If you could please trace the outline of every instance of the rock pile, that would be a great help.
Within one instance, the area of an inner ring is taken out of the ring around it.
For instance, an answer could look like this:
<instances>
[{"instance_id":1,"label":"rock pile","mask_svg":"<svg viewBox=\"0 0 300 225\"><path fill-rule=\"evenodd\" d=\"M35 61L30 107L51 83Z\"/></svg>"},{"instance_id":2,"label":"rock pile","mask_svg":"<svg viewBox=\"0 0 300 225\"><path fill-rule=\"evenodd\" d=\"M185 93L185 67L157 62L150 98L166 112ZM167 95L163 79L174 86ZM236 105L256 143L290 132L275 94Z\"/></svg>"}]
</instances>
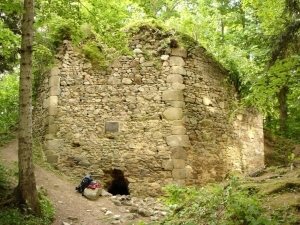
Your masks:
<instances>
[{"instance_id":1,"label":"rock pile","mask_svg":"<svg viewBox=\"0 0 300 225\"><path fill-rule=\"evenodd\" d=\"M142 199L142 198L133 197L126 195L128 196L122 196L118 195L120 196L113 196L111 197L111 201L117 206L126 206L124 209L124 213L126 213L125 218L127 220L131 220L140 217L150 217L151 222L152 221L156 221L160 220L166 216L167 212L163 209L163 205L160 203L155 199L150 197ZM101 210L104 214L105 216L109 216L111 218L112 224L117 224L122 223L122 218L121 216L110 211L103 207Z\"/></svg>"}]
</instances>

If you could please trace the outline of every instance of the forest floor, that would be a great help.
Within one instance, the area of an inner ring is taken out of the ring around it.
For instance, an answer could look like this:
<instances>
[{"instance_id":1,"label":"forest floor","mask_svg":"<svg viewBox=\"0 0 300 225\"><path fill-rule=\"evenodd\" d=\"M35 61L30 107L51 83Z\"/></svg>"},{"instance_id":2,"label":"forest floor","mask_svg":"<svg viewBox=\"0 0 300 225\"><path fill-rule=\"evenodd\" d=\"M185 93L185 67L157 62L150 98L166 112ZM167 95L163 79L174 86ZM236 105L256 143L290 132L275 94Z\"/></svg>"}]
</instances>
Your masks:
<instances>
[{"instance_id":1,"label":"forest floor","mask_svg":"<svg viewBox=\"0 0 300 225\"><path fill-rule=\"evenodd\" d=\"M55 173L35 164L35 175L38 188L41 187L46 191L48 197L52 202L55 208L56 216L53 225L65 225L69 224L92 225L118 224L129 225L137 225L141 221L147 223L151 222L149 217L144 217L140 216L133 219L126 217L129 215L128 210L128 206L123 205L119 206L115 205L111 200L111 196L101 196L96 200L89 200L76 191L75 188L80 182L74 183L67 177L63 175ZM16 167L18 158L17 149L18 151L18 146L17 141L13 141L0 151L0 159L2 159L4 164L9 167ZM123 219L118 220L114 220L111 215L109 216L105 215L103 208L113 213L113 215L118 215Z\"/></svg>"}]
</instances>

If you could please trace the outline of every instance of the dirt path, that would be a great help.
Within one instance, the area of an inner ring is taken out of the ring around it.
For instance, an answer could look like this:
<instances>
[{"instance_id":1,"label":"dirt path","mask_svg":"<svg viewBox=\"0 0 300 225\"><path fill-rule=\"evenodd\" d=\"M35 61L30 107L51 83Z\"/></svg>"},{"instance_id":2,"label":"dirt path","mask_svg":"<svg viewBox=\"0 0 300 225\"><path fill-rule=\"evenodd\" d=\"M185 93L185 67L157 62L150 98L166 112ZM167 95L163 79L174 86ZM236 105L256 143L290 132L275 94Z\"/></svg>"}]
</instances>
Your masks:
<instances>
[{"instance_id":1,"label":"dirt path","mask_svg":"<svg viewBox=\"0 0 300 225\"><path fill-rule=\"evenodd\" d=\"M78 184L71 183L66 177L52 173L39 166L35 166L35 173L37 185L46 189L48 196L53 203L56 210L56 217L53 225L81 224L82 225L96 225L115 224L136 225L139 221L148 222L150 221L150 217L145 217L137 216L137 218L131 219L133 214L129 214L129 207L124 205L120 206L116 206L111 200L111 196L101 197L94 201L89 200L77 192L76 192L75 188ZM0 151L0 157L6 165L12 165L11 163L17 161L17 155L18 145L16 140ZM103 208L105 208L113 214L108 215ZM119 214L120 219L117 219Z\"/></svg>"}]
</instances>

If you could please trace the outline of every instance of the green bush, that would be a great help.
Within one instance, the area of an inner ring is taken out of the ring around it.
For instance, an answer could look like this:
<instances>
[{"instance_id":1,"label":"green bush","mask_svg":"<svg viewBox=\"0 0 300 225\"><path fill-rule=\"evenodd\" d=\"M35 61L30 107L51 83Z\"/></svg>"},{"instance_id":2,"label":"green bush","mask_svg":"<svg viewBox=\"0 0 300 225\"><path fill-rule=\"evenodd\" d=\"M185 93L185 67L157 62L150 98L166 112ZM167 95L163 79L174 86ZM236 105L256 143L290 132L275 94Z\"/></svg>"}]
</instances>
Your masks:
<instances>
[{"instance_id":1,"label":"green bush","mask_svg":"<svg viewBox=\"0 0 300 225\"><path fill-rule=\"evenodd\" d=\"M6 193L10 188L11 185L9 181L10 179L11 174L11 170L1 164L1 161L0 164L0 200L4 198L6 194Z\"/></svg>"},{"instance_id":2,"label":"green bush","mask_svg":"<svg viewBox=\"0 0 300 225\"><path fill-rule=\"evenodd\" d=\"M49 225L53 222L51 222L47 219L33 216L34 215L24 215L16 208L4 207L6 208L4 208L0 210L0 216L1 220L0 222L1 224L10 225Z\"/></svg>"},{"instance_id":3,"label":"green bush","mask_svg":"<svg viewBox=\"0 0 300 225\"><path fill-rule=\"evenodd\" d=\"M75 43L76 43L84 38L84 34L82 32L80 28L80 25L75 21L71 19L65 19L60 17L56 17L51 21L49 23L49 33L52 40L55 45L55 46L59 46L64 40L72 40L74 44Z\"/></svg>"},{"instance_id":4,"label":"green bush","mask_svg":"<svg viewBox=\"0 0 300 225\"><path fill-rule=\"evenodd\" d=\"M38 193L39 197L39 202L41 209L41 214L43 222L43 224L51 224L53 221L55 217L55 210L53 205L51 201L47 198L47 194L46 193L43 189L39 189Z\"/></svg>"},{"instance_id":5,"label":"green bush","mask_svg":"<svg viewBox=\"0 0 300 225\"><path fill-rule=\"evenodd\" d=\"M232 178L227 186L223 187L217 184L208 185L199 189L192 187L180 188L174 185L165 187L166 196L162 200L167 206L170 211L169 215L160 224L169 225L181 225L185 224L194 225L200 224L215 225L271 225L280 224L276 218L270 219L271 215L266 215L266 210L261 205L260 199L246 190L239 189L235 178Z\"/></svg>"},{"instance_id":6,"label":"green bush","mask_svg":"<svg viewBox=\"0 0 300 225\"><path fill-rule=\"evenodd\" d=\"M6 74L0 77L0 143L2 144L10 140L15 137L14 132L17 129L18 115L19 89L19 76L15 73L10 74Z\"/></svg>"},{"instance_id":7,"label":"green bush","mask_svg":"<svg viewBox=\"0 0 300 225\"><path fill-rule=\"evenodd\" d=\"M83 45L82 49L83 53L88 60L92 63L94 67L99 68L108 66L107 65L107 61L106 61L104 53L103 53L101 48L95 41L89 40Z\"/></svg>"}]
</instances>

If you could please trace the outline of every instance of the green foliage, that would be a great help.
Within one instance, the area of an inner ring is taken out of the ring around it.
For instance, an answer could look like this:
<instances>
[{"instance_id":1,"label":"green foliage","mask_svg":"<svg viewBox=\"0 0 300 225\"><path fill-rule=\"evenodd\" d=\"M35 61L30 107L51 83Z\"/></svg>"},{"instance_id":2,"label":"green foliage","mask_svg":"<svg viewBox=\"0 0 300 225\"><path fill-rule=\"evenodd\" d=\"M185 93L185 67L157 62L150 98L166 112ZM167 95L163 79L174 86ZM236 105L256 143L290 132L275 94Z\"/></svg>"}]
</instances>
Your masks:
<instances>
[{"instance_id":1,"label":"green foliage","mask_svg":"<svg viewBox=\"0 0 300 225\"><path fill-rule=\"evenodd\" d=\"M81 31L80 26L80 24L76 21L72 19L67 19L59 17L55 17L52 21L49 21L49 29L50 33L49 34L55 46L59 46L63 41L64 40L70 40L74 41L74 44L78 43L79 41L83 39L84 35Z\"/></svg>"},{"instance_id":2,"label":"green foliage","mask_svg":"<svg viewBox=\"0 0 300 225\"><path fill-rule=\"evenodd\" d=\"M94 41L89 40L83 45L82 50L82 51L85 56L92 64L94 66L97 68L105 67L108 66L105 57L104 52L103 54L101 46L97 45L98 44Z\"/></svg>"},{"instance_id":3,"label":"green foliage","mask_svg":"<svg viewBox=\"0 0 300 225\"><path fill-rule=\"evenodd\" d=\"M0 212L1 223L7 225L38 225L36 224L43 225L49 225L53 223L47 218L42 218L36 217L32 215L23 215L17 208L13 208L5 207Z\"/></svg>"},{"instance_id":4,"label":"green foliage","mask_svg":"<svg viewBox=\"0 0 300 225\"><path fill-rule=\"evenodd\" d=\"M0 73L5 71L12 70L18 64L19 60L18 55L18 51L20 44L20 33L19 22L21 18L22 8L19 0L2 0L0 3Z\"/></svg>"},{"instance_id":5,"label":"green foliage","mask_svg":"<svg viewBox=\"0 0 300 225\"><path fill-rule=\"evenodd\" d=\"M0 161L0 200L5 198L6 194L10 188L11 186L11 179L10 179L12 175L12 171L9 168L5 167Z\"/></svg>"},{"instance_id":6,"label":"green foliage","mask_svg":"<svg viewBox=\"0 0 300 225\"><path fill-rule=\"evenodd\" d=\"M247 7L252 8L255 10L257 15L259 19L262 23L262 27L267 34L273 34L279 32L283 27L285 18L282 16L285 8L285 0L276 0L278 1L268 0L263 1L257 0L244 0L243 2L243 6L246 10Z\"/></svg>"},{"instance_id":7,"label":"green foliage","mask_svg":"<svg viewBox=\"0 0 300 225\"><path fill-rule=\"evenodd\" d=\"M171 0L163 0L151 1L137 0L133 0L133 2L137 3L145 12L148 17L153 18L158 18L162 20L167 20L165 19L176 17L180 17L179 13L176 9L176 8L181 6L180 5L183 1L175 0L177 1ZM186 2L192 2L190 1L184 1Z\"/></svg>"},{"instance_id":8,"label":"green foliage","mask_svg":"<svg viewBox=\"0 0 300 225\"><path fill-rule=\"evenodd\" d=\"M34 42L35 50L33 53L33 105L34 105L36 97L37 97L38 89L40 86L44 78L44 74L49 71L50 67L53 65L54 61L54 55L56 51L56 48L54 43L53 43L51 38L45 34L47 32L37 32L35 36Z\"/></svg>"},{"instance_id":9,"label":"green foliage","mask_svg":"<svg viewBox=\"0 0 300 225\"><path fill-rule=\"evenodd\" d=\"M0 60L1 58L0 67L0 72L2 72L6 69L9 69L15 65L16 65L17 57L18 47L20 44L20 36L16 34L15 34L8 28L6 24L4 24L1 19L0 22Z\"/></svg>"},{"instance_id":10,"label":"green foliage","mask_svg":"<svg viewBox=\"0 0 300 225\"><path fill-rule=\"evenodd\" d=\"M18 117L19 87L19 77L15 74L6 74L1 77L0 78L0 143L2 143L11 139L14 137L14 132L17 127Z\"/></svg>"},{"instance_id":11,"label":"green foliage","mask_svg":"<svg viewBox=\"0 0 300 225\"><path fill-rule=\"evenodd\" d=\"M260 200L260 199L249 191L238 188L238 183L236 178L232 177L229 181L228 185L224 187L220 185L212 184L199 189L192 187L180 188L174 185L165 187L166 196L162 199L169 209L170 213L167 217L161 224L167 225L184 224L197 225L195 224L228 225L263 225L280 224L278 219L267 213Z\"/></svg>"},{"instance_id":12,"label":"green foliage","mask_svg":"<svg viewBox=\"0 0 300 225\"><path fill-rule=\"evenodd\" d=\"M43 189L41 188L38 190L39 202L41 209L41 217L43 221L43 224L51 224L53 221L55 217L55 211L54 207L52 203L47 197L47 192Z\"/></svg>"}]
</instances>

